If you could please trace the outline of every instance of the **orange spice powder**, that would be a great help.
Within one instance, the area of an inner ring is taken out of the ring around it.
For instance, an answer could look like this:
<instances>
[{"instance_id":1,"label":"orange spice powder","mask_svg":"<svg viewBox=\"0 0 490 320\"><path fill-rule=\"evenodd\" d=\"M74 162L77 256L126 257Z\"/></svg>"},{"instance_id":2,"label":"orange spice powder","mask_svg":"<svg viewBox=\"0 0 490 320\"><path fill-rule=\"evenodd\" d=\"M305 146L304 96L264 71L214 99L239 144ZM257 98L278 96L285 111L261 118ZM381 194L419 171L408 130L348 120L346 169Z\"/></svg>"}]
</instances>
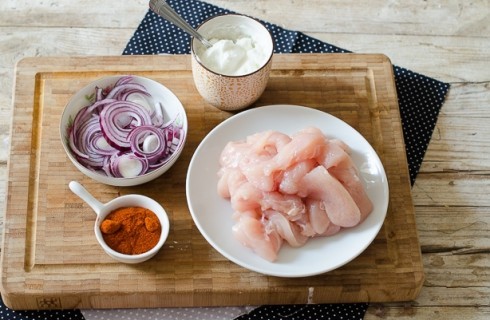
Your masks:
<instances>
[{"instance_id":1,"label":"orange spice powder","mask_svg":"<svg viewBox=\"0 0 490 320\"><path fill-rule=\"evenodd\" d=\"M161 233L161 225L155 213L148 209L139 207L123 207L115 210L108 214L100 226L104 240L109 247L118 252L131 255L144 253L153 248L159 241Z\"/></svg>"}]
</instances>

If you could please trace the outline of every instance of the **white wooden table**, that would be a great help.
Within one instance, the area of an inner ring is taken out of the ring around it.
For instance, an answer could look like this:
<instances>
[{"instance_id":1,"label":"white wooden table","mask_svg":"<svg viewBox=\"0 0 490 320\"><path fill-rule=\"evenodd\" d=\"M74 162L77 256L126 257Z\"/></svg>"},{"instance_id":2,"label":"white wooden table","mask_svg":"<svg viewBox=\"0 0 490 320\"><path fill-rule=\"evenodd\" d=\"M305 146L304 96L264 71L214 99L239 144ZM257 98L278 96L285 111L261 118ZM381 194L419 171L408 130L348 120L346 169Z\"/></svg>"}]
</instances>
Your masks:
<instances>
[{"instance_id":1,"label":"white wooden table","mask_svg":"<svg viewBox=\"0 0 490 320\"><path fill-rule=\"evenodd\" d=\"M440 114L437 125L413 190L417 221L426 277L424 288L416 301L403 303L371 304L365 319L386 318L409 319L486 319L490 317L490 181L490 6L489 0L461 1L454 0L394 1L381 0L363 1L301 1L291 0L231 1L207 1L207 2L268 21L288 29L301 31L316 38L358 53L384 53L397 65L451 84L451 88ZM69 0L5 0L0 2L0 209L3 214L5 201L9 136L15 63L24 56L120 55L148 9L148 1L140 0L115 1ZM0 219L0 232L4 219Z\"/></svg>"}]
</instances>

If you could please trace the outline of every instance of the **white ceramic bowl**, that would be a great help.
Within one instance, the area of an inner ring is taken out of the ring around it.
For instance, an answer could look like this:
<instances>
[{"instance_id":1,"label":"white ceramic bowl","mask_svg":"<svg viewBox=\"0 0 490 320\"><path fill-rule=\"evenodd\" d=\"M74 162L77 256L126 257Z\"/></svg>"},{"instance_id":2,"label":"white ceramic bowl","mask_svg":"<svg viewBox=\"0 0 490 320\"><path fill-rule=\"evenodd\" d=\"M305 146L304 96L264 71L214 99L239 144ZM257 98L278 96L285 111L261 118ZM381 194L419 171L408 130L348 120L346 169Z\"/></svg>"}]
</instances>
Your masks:
<instances>
[{"instance_id":1,"label":"white ceramic bowl","mask_svg":"<svg viewBox=\"0 0 490 320\"><path fill-rule=\"evenodd\" d=\"M238 14L227 14L216 16L204 22L198 29L207 39L228 40L235 41L240 38L251 38L255 46L263 48L264 58L256 69L244 74L230 75L205 63L201 56L205 48L199 41L192 38L191 45L193 78L198 91L205 101L220 109L229 111L242 109L251 105L261 96L265 89L269 79L274 48L274 42L271 34L261 22L250 17Z\"/></svg>"},{"instance_id":2,"label":"white ceramic bowl","mask_svg":"<svg viewBox=\"0 0 490 320\"><path fill-rule=\"evenodd\" d=\"M169 221L168 216L164 208L154 200L142 195L131 194L118 197L104 204L100 202L89 193L82 185L75 181L71 181L69 185L70 189L82 199L93 209L97 216L95 221L94 228L95 235L98 242L105 252L115 260L125 263L134 264L143 262L155 256L162 247L168 237L169 231ZM118 252L109 247L104 241L100 226L109 213L119 208L125 207L140 207L148 209L155 213L159 220L161 227L161 233L158 243L150 250L140 254L130 255Z\"/></svg>"},{"instance_id":3,"label":"white ceramic bowl","mask_svg":"<svg viewBox=\"0 0 490 320\"><path fill-rule=\"evenodd\" d=\"M76 93L68 102L63 111L60 123L60 135L63 147L68 157L71 161L82 173L95 180L102 183L115 186L130 186L139 185L150 181L160 176L164 173L176 162L180 155L184 146L188 127L188 123L185 109L177 97L167 88L161 84L153 80L143 77L131 75L133 82L143 85L151 95L153 102L160 102L163 106L163 114L166 119L173 119L178 116L181 122L183 130L183 138L178 148L171 154L169 159L166 164L156 169L145 174L129 178L117 178L108 176L102 172L98 172L88 168L83 165L77 160L68 143L68 130L78 112L84 107L94 102L88 98L95 93L95 87L104 88L111 87L121 78L128 75L120 75L101 78L87 85Z\"/></svg>"}]
</instances>

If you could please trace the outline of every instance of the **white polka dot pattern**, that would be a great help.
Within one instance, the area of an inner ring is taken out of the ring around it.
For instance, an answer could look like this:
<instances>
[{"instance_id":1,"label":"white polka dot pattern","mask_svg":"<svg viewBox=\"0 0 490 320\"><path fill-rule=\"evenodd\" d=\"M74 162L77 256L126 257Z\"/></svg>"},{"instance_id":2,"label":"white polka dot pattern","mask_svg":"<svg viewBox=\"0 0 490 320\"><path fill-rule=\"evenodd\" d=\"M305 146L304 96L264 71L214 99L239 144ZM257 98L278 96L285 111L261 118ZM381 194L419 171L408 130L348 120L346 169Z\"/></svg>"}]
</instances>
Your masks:
<instances>
[{"instance_id":1,"label":"white polka dot pattern","mask_svg":"<svg viewBox=\"0 0 490 320\"><path fill-rule=\"evenodd\" d=\"M184 319L189 320L207 320L211 319L216 320L230 320L247 313L254 309L253 307L226 307L220 308L216 307L208 308L166 308L144 309L132 309L82 310L86 320L112 320L116 319L121 320L180 320Z\"/></svg>"},{"instance_id":2,"label":"white polka dot pattern","mask_svg":"<svg viewBox=\"0 0 490 320\"><path fill-rule=\"evenodd\" d=\"M57 320L55 319L72 320L81 320L85 319L82 313L78 310L48 310L40 311L36 310L20 311L15 311L11 309L6 307L0 299L0 320L37 320L50 319Z\"/></svg>"},{"instance_id":3,"label":"white polka dot pattern","mask_svg":"<svg viewBox=\"0 0 490 320\"><path fill-rule=\"evenodd\" d=\"M413 184L421 164L431 138L437 119L438 115L450 86L446 83L424 76L400 67L395 66L394 69L396 86L399 104L408 161L411 183Z\"/></svg>"},{"instance_id":4,"label":"white polka dot pattern","mask_svg":"<svg viewBox=\"0 0 490 320\"><path fill-rule=\"evenodd\" d=\"M359 303L357 304L323 304L317 305L313 304L305 305L268 306L260 307L245 315L240 316L235 320L253 320L257 319L278 320L282 319L295 320L301 320L305 319L316 320L335 320L339 319L346 320L359 320L363 318L368 306L368 303Z\"/></svg>"}]
</instances>

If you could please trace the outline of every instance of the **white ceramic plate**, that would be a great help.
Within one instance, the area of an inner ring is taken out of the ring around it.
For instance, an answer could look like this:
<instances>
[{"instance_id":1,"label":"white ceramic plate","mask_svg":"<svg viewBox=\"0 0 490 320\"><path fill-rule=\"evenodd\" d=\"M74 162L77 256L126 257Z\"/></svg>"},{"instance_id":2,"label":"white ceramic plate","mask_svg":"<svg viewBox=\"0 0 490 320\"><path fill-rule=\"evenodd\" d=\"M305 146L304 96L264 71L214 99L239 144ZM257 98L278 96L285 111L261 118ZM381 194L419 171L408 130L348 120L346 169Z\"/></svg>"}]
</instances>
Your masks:
<instances>
[{"instance_id":1,"label":"white ceramic plate","mask_svg":"<svg viewBox=\"0 0 490 320\"><path fill-rule=\"evenodd\" d=\"M219 252L228 259L243 267L253 271L268 275L284 277L301 277L325 273L346 264L365 250L378 233L385 219L389 198L388 183L382 163L374 150L361 134L341 120L327 113L311 108L289 105L274 105L247 110L231 117L214 128L199 145L190 163L187 176L186 188L188 205L192 216L198 228L207 241ZM292 134L309 126L315 126L321 129L327 137L340 139L349 145L352 151L351 155L360 172L361 178L374 207L373 211L364 222L353 228L343 230L334 236L310 239L303 247L293 248L285 244L280 250L277 261L270 262L262 258L236 240L232 233L232 209L229 200L221 198L217 193L219 156L226 143L232 140L240 140L251 134L267 130L275 130L288 134Z\"/></svg>"}]
</instances>

